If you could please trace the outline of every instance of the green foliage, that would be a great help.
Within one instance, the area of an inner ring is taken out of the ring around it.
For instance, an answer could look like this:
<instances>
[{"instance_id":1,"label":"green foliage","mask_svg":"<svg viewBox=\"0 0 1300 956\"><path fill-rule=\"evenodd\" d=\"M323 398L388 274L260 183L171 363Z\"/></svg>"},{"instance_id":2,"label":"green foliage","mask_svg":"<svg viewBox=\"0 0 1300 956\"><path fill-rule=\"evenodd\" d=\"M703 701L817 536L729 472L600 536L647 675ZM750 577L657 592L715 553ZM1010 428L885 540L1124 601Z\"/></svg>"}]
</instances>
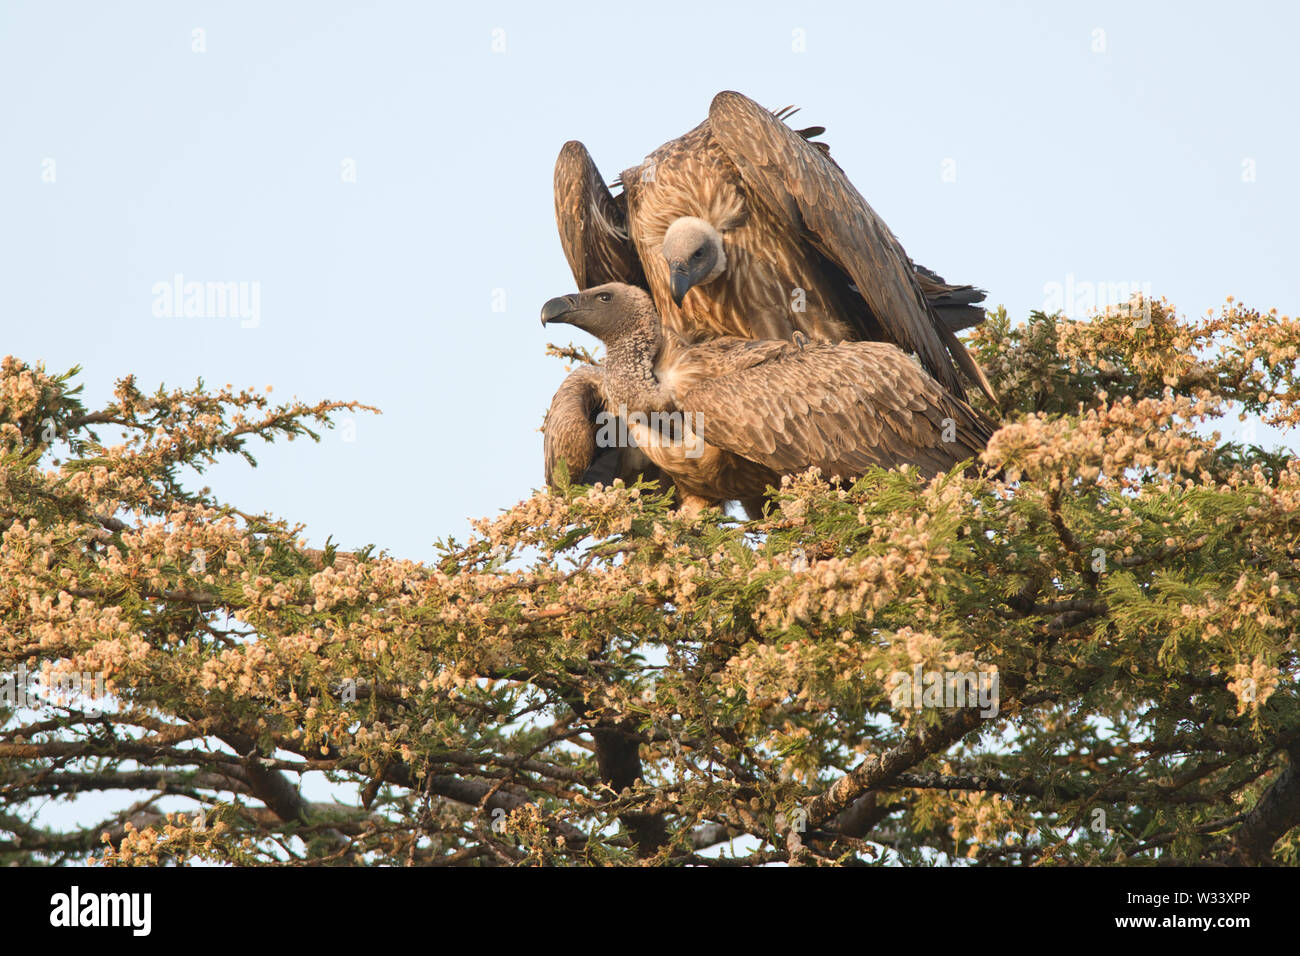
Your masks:
<instances>
[{"instance_id":1,"label":"green foliage","mask_svg":"<svg viewBox=\"0 0 1300 956\"><path fill-rule=\"evenodd\" d=\"M114 865L200 859L224 863L539 864L1110 864L1164 861L1296 864L1300 841L1296 624L1300 617L1300 463L1289 453L1225 441L1205 429L1233 405L1276 426L1293 425L1297 323L1230 304L1220 315L1186 323L1159 302L1082 323L1040 314L1015 327L1001 310L976 332L971 346L996 387L1003 426L988 445L983 476L874 470L843 489L806 474L777 488L763 520L684 514L652 484L588 489L566 476L418 563L373 551L308 550L293 526L178 487L177 468L246 452L249 438L304 434L346 404L272 406L256 392L160 391L146 400L127 378L109 408L87 413L66 376L5 360L0 407L0 667L103 674L110 696L101 719L80 699L4 710L0 856L22 863L96 858ZM90 792L136 792L117 815L63 831L40 825L42 802ZM295 784L310 773L336 784L337 801L311 802ZM106 448L91 427L123 428L124 444ZM47 419L71 457L54 465Z\"/></svg>"}]
</instances>

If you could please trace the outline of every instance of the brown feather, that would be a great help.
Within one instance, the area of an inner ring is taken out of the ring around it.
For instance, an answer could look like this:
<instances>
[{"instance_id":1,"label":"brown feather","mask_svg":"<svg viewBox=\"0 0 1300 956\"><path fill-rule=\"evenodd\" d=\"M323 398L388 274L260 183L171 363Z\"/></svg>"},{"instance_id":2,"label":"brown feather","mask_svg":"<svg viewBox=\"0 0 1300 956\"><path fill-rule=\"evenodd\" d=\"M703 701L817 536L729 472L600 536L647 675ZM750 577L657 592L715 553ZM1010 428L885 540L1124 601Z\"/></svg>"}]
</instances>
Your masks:
<instances>
[{"instance_id":1,"label":"brown feather","mask_svg":"<svg viewBox=\"0 0 1300 956\"><path fill-rule=\"evenodd\" d=\"M602 182L598 170L584 146L580 142L570 141L564 145L557 160L554 175L556 217L563 248L571 270L580 289L614 281L644 286L645 278L641 263L628 239L624 196L614 197Z\"/></svg>"},{"instance_id":2,"label":"brown feather","mask_svg":"<svg viewBox=\"0 0 1300 956\"><path fill-rule=\"evenodd\" d=\"M855 478L874 465L888 468L908 464L931 476L978 456L993 431L990 422L960 399L954 397L899 349L887 343L813 343L801 349L788 343L722 338L677 349L670 360L656 362L655 378L669 387L673 411L686 414L704 444L703 453L692 460L680 447L646 447L647 454L690 494L716 499L748 499L781 477L818 466L825 477Z\"/></svg>"}]
</instances>

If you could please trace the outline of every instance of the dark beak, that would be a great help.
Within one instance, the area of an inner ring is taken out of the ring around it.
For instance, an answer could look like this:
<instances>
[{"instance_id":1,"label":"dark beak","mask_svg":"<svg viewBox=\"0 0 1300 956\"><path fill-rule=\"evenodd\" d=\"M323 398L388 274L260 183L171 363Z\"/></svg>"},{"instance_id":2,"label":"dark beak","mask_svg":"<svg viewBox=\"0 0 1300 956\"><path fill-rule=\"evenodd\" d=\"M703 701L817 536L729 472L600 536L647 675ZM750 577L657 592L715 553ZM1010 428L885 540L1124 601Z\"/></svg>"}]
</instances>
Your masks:
<instances>
[{"instance_id":1,"label":"dark beak","mask_svg":"<svg viewBox=\"0 0 1300 956\"><path fill-rule=\"evenodd\" d=\"M578 309L577 296L567 295L550 299L543 306L541 312L541 322L544 327L550 322L564 321L563 317Z\"/></svg>"},{"instance_id":2,"label":"dark beak","mask_svg":"<svg viewBox=\"0 0 1300 956\"><path fill-rule=\"evenodd\" d=\"M693 286L693 282L683 261L677 260L670 263L670 286L673 302L680 308L686 294Z\"/></svg>"}]
</instances>

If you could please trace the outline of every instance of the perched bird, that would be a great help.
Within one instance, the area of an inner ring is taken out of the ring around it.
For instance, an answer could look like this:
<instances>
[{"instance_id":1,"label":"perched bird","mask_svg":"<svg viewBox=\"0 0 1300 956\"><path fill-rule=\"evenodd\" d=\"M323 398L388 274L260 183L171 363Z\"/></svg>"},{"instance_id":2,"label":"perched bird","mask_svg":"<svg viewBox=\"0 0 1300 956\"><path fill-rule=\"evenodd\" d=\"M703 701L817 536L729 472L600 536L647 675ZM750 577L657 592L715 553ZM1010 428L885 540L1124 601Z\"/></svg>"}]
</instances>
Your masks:
<instances>
[{"instance_id":1,"label":"perched bird","mask_svg":"<svg viewBox=\"0 0 1300 956\"><path fill-rule=\"evenodd\" d=\"M607 410L617 410L637 448L674 482L687 508L738 499L751 515L760 514L766 487L778 485L781 477L817 466L826 477L853 478L872 465L891 467L910 463L926 474L936 474L978 455L992 433L989 421L941 386L896 346L879 342L803 343L723 337L700 343L686 342L663 324L647 291L624 283L610 283L547 301L541 312L542 323L568 323L602 340L607 354L601 366L585 372Z\"/></svg>"},{"instance_id":2,"label":"perched bird","mask_svg":"<svg viewBox=\"0 0 1300 956\"><path fill-rule=\"evenodd\" d=\"M971 286L951 285L909 259L899 243L815 137L825 131L819 127L796 131L782 122L788 111L770 112L737 92L722 92L713 99L707 121L651 153L640 166L622 172L618 196L610 193L583 144L572 140L563 147L555 168L556 216L564 251L579 289L617 280L649 289L664 326L688 343L721 336L792 340L796 331L813 341L887 341L917 355L925 369L954 396L965 397L962 376L992 397L991 386L953 332L983 321L982 292Z\"/></svg>"},{"instance_id":3,"label":"perched bird","mask_svg":"<svg viewBox=\"0 0 1300 956\"><path fill-rule=\"evenodd\" d=\"M987 380L953 333L983 320L983 291L969 285L953 285L913 262L815 137L825 131L820 126L794 131L783 121L792 110L768 112L737 92L716 96L706 122L662 147L620 177L621 192L612 195L583 144L572 140L563 147L555 167L555 206L562 246L579 289L617 280L648 289L673 342L694 343L721 336L806 342L887 341L917 354L923 365L956 398L965 395L957 369L991 395ZM545 475L552 485L557 461L566 461L570 475L588 483L616 476L633 481L646 459L631 449L595 449L595 433L582 437L597 413L590 372L580 369L556 394L546 420Z\"/></svg>"}]
</instances>

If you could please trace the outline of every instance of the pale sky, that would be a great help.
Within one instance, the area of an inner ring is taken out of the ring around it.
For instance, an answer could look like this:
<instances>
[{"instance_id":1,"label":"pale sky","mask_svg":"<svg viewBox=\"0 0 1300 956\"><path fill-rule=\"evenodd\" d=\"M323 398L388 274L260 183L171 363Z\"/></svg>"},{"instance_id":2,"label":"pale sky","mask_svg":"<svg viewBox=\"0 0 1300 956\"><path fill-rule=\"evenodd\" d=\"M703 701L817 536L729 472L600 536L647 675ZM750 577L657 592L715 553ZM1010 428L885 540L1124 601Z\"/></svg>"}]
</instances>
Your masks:
<instances>
[{"instance_id":1,"label":"pale sky","mask_svg":"<svg viewBox=\"0 0 1300 956\"><path fill-rule=\"evenodd\" d=\"M332 534L345 548L372 542L402 557L431 558L431 542L524 497L541 482L541 418L564 367L545 352L539 305L574 288L554 230L552 162L566 139L584 140L608 180L703 119L714 93L734 88L770 107L799 104L801 123L826 125L835 158L916 259L955 281L978 283L1019 318L1044 305L1050 285L1135 282L1197 314L1234 296L1293 315L1300 305L1297 83L1293 47L1300 16L1279 4L748 3L708 5L567 4L563 16L534 4L230 2L3 2L0 6L0 262L5 307L3 351L58 371L81 363L88 404L107 401L114 378L134 372L141 384L273 385L277 397L357 399L385 412L356 419L355 435L257 448L258 470L233 461L206 478L225 500L306 523L313 542ZM187 281L256 283L259 321L154 315L154 288L181 273Z\"/></svg>"}]
</instances>

